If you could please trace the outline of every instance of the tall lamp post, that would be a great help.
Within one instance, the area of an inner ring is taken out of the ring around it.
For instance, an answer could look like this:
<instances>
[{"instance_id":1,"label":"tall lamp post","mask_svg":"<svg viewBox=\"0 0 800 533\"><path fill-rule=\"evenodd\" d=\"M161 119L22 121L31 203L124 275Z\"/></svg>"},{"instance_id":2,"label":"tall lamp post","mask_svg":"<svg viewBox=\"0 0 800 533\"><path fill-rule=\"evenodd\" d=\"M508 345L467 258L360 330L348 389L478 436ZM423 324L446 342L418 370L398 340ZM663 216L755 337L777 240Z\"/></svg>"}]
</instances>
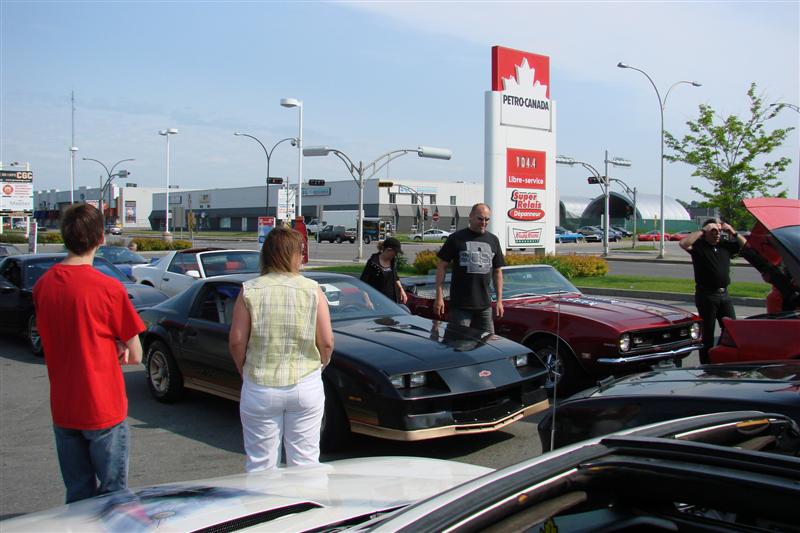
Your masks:
<instances>
[{"instance_id":1,"label":"tall lamp post","mask_svg":"<svg viewBox=\"0 0 800 533\"><path fill-rule=\"evenodd\" d=\"M298 142L297 138L289 137L279 140L268 150L264 144L256 137L246 133L234 132L234 136L243 136L254 140L261 146L264 151L266 158L266 193L265 212L265 216L269 216L268 209L269 211L269 197L270 163L273 152L278 145L289 140L294 147Z\"/></svg>"},{"instance_id":2,"label":"tall lamp post","mask_svg":"<svg viewBox=\"0 0 800 533\"><path fill-rule=\"evenodd\" d=\"M605 164L605 175L601 175L597 169L588 163L565 156L557 156L556 163L572 167L577 164L581 165L594 175L588 179L590 184L600 184L603 192L604 206L603 251L603 256L609 256L609 229L610 225L609 208L609 189L610 181L614 179L608 177L608 163L614 166L627 167L631 167L631 162L625 159L617 157L612 159L608 159L608 152L606 149L604 162Z\"/></svg>"},{"instance_id":3,"label":"tall lamp post","mask_svg":"<svg viewBox=\"0 0 800 533\"><path fill-rule=\"evenodd\" d=\"M358 255L356 259L359 263L363 261L363 196L365 180L372 177L392 160L410 153L417 153L419 157L447 160L451 159L452 153L449 149L421 146L415 149L403 149L395 150L385 153L366 165L360 160L357 166L343 151L325 146L304 148L303 156L326 156L333 152L346 166L354 180L359 190L357 229Z\"/></svg>"},{"instance_id":4,"label":"tall lamp post","mask_svg":"<svg viewBox=\"0 0 800 533\"><path fill-rule=\"evenodd\" d=\"M70 146L70 151L71 162L70 169L70 205L74 205L74 189L75 167L75 158L78 148L74 146Z\"/></svg>"},{"instance_id":5,"label":"tall lamp post","mask_svg":"<svg viewBox=\"0 0 800 533\"><path fill-rule=\"evenodd\" d=\"M101 165L105 170L107 177L105 184L102 184L99 194L99 201L98 205L102 216L103 212L103 196L106 189L110 184L114 177L127 177L130 173L124 169L115 174L114 169L120 164L124 162L131 162L136 160L131 158L121 160L112 165L110 169L102 162L96 159L83 157L82 160L95 162Z\"/></svg>"},{"instance_id":6,"label":"tall lamp post","mask_svg":"<svg viewBox=\"0 0 800 533\"><path fill-rule=\"evenodd\" d=\"M649 80L655 91L659 102L661 123L661 132L660 136L661 146L660 171L660 228L661 238L659 239L660 245L658 258L663 259L665 256L665 243L663 237L665 233L664 200L664 189L665 185L664 180L664 112L667 99L670 92L673 88L681 84L688 84L697 87L703 86L699 82L683 80L676 82L670 86L662 100L657 87L651 77L643 70L629 65L623 62L619 62L617 66L619 68L636 70L641 73Z\"/></svg>"},{"instance_id":7,"label":"tall lamp post","mask_svg":"<svg viewBox=\"0 0 800 533\"><path fill-rule=\"evenodd\" d=\"M633 231L632 244L631 248L635 248L637 228L637 219L636 215L637 211L637 191L636 187L631 188L623 181L619 179L615 178L610 178L609 181L618 183L622 186L629 198L632 202L633 216Z\"/></svg>"},{"instance_id":8,"label":"tall lamp post","mask_svg":"<svg viewBox=\"0 0 800 533\"><path fill-rule=\"evenodd\" d=\"M780 111L784 107L791 109L800 114L800 106L794 104L782 102L775 103L769 105L776 108L776 113ZM799 167L798 176L798 189L797 196L800 200L800 169Z\"/></svg>"},{"instance_id":9,"label":"tall lamp post","mask_svg":"<svg viewBox=\"0 0 800 533\"><path fill-rule=\"evenodd\" d=\"M303 171L302 167L303 151L303 101L293 98L284 98L280 100L281 107L290 108L297 107L299 110L299 130L297 139L298 155L298 175L296 201L296 212L295 216L302 216L302 189Z\"/></svg>"},{"instance_id":10,"label":"tall lamp post","mask_svg":"<svg viewBox=\"0 0 800 533\"><path fill-rule=\"evenodd\" d=\"M165 230L164 234L165 240L169 241L171 236L169 229L170 209L169 198L170 176L170 158L169 139L170 135L178 134L178 130L174 128L167 128L169 129L159 130L159 135L166 137L166 174L165 217Z\"/></svg>"}]
</instances>

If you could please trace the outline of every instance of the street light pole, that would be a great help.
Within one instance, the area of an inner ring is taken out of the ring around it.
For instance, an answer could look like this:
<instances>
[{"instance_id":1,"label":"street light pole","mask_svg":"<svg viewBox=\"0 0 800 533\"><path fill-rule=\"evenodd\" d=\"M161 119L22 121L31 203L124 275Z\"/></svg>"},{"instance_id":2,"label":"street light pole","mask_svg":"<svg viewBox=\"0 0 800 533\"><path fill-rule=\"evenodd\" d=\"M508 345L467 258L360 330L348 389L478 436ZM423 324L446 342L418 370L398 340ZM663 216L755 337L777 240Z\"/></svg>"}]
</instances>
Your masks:
<instances>
[{"instance_id":1,"label":"street light pole","mask_svg":"<svg viewBox=\"0 0 800 533\"><path fill-rule=\"evenodd\" d=\"M791 109L800 114L800 106L794 104L782 102L778 102L776 103L770 104L770 107L775 107L776 109L775 113L779 112L784 107ZM800 200L800 167L798 170L798 187L797 196Z\"/></svg>"},{"instance_id":2,"label":"street light pole","mask_svg":"<svg viewBox=\"0 0 800 533\"><path fill-rule=\"evenodd\" d=\"M167 128L169 129L160 130L158 134L166 137L166 175L165 218L165 229L164 236L166 241L171 240L171 235L169 229L170 210L169 199L170 175L170 158L169 139L170 135L178 134L178 130L174 128Z\"/></svg>"},{"instance_id":3,"label":"street light pole","mask_svg":"<svg viewBox=\"0 0 800 533\"><path fill-rule=\"evenodd\" d=\"M385 153L366 165L361 160L357 166L343 151L325 146L304 148L303 156L326 156L333 152L345 165L353 178L359 190L358 216L357 233L356 239L358 243L358 257L354 259L359 262L363 262L363 217L364 211L363 192L365 179L371 178L391 161L409 153L417 153L419 157L447 160L451 159L453 153L447 149L422 146L412 149L403 149L395 150Z\"/></svg>"},{"instance_id":4,"label":"street light pole","mask_svg":"<svg viewBox=\"0 0 800 533\"><path fill-rule=\"evenodd\" d=\"M286 141L291 141L293 146L297 144L297 139L293 137L288 137L278 141L268 150L264 144L256 137L246 133L234 132L234 136L240 136L247 137L257 142L262 148L266 157L266 191L265 212L265 216L269 216L268 209L269 211L269 195L270 163L272 154L275 148L280 144Z\"/></svg>"},{"instance_id":5,"label":"street light pole","mask_svg":"<svg viewBox=\"0 0 800 533\"><path fill-rule=\"evenodd\" d=\"M655 91L659 102L661 123L660 130L661 157L660 162L660 235L659 240L660 246L658 258L662 260L665 256L665 241L664 237L665 231L664 202L665 191L664 172L664 112L667 99L670 91L679 84L688 84L699 88L701 84L695 81L682 80L672 84L662 100L660 94L656 85L652 79L644 70L628 65L623 62L618 62L618 68L635 70L641 73L649 80Z\"/></svg>"},{"instance_id":6,"label":"street light pole","mask_svg":"<svg viewBox=\"0 0 800 533\"><path fill-rule=\"evenodd\" d=\"M83 157L82 160L95 162L101 165L105 170L107 177L105 184L102 183L102 176L101 179L101 187L100 187L98 204L101 215L103 215L103 197L105 190L110 184L113 178L119 176L125 177L130 174L127 170L122 170L114 175L114 169L120 164L124 162L131 162L136 160L131 158L121 160L115 163L110 169L102 162L96 159Z\"/></svg>"},{"instance_id":7,"label":"street light pole","mask_svg":"<svg viewBox=\"0 0 800 533\"><path fill-rule=\"evenodd\" d=\"M288 108L298 107L299 111L299 131L297 139L298 155L298 176L296 200L296 216L302 216L302 190L303 170L302 166L303 152L302 143L303 145L303 101L293 98L283 98L280 102L281 106Z\"/></svg>"}]
</instances>

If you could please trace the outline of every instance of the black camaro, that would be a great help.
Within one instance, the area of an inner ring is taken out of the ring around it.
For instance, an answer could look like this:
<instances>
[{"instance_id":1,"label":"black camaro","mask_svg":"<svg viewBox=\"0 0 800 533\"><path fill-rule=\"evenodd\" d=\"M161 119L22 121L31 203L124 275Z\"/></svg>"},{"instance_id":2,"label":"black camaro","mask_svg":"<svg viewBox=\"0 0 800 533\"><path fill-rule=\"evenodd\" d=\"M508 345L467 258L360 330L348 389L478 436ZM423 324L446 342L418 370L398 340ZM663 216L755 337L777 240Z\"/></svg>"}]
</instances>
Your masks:
<instances>
[{"instance_id":1,"label":"black camaro","mask_svg":"<svg viewBox=\"0 0 800 533\"><path fill-rule=\"evenodd\" d=\"M332 361L323 373L326 401L322 440L323 449L332 450L343 443L350 431L387 439L411 441L452 435L492 431L546 408L549 403L543 386L547 375L543 365L526 347L506 339L414 316L353 276L327 273L305 273L319 283L328 300L335 339ZM140 313L148 329L141 335L145 353L146 376L151 393L161 402L177 401L185 386L238 401L242 382L228 351L228 338L233 306L243 281L253 277L252 273L200 280L175 297Z\"/></svg>"}]
</instances>

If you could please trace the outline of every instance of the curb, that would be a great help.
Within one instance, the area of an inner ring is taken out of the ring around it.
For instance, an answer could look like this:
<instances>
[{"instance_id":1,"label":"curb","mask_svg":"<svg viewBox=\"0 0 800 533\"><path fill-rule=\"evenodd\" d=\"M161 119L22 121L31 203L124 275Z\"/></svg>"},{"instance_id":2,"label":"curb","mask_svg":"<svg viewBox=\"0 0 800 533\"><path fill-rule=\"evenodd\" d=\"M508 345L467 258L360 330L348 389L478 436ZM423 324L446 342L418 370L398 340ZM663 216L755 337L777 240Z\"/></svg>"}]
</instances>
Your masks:
<instances>
[{"instance_id":1,"label":"curb","mask_svg":"<svg viewBox=\"0 0 800 533\"><path fill-rule=\"evenodd\" d=\"M588 287L578 287L578 289L587 294L633 298L638 298L662 300L688 302L694 302L694 294L682 293L675 293L652 291L646 291L623 289L600 288ZM732 303L737 306L754 307L765 307L765 299L745 297L731 297Z\"/></svg>"}]
</instances>

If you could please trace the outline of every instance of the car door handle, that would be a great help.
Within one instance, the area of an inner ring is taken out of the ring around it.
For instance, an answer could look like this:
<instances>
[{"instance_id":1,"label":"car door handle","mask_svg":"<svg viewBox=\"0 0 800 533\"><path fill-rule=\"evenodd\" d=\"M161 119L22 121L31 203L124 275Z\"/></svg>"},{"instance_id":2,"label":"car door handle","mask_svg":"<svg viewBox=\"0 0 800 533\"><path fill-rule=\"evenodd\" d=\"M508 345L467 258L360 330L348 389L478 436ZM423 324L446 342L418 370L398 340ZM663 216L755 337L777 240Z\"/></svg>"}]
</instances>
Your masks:
<instances>
[{"instance_id":1,"label":"car door handle","mask_svg":"<svg viewBox=\"0 0 800 533\"><path fill-rule=\"evenodd\" d=\"M169 278L165 278L167 277L163 278L162 277L162 281L169 281Z\"/></svg>"}]
</instances>

